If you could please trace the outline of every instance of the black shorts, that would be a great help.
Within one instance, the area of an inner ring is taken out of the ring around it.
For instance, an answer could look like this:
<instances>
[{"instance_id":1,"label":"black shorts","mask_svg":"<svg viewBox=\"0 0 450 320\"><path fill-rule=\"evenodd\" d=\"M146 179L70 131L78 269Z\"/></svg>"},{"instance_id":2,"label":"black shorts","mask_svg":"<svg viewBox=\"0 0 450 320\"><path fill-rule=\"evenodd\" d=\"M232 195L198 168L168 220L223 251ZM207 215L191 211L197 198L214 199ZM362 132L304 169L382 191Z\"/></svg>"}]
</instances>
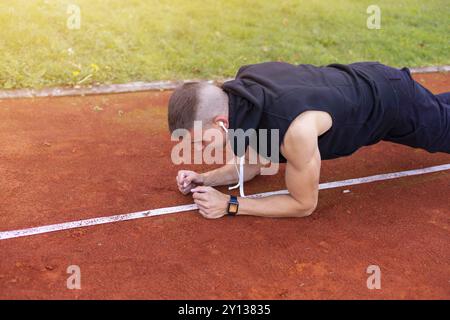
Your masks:
<instances>
[{"instance_id":1,"label":"black shorts","mask_svg":"<svg viewBox=\"0 0 450 320\"><path fill-rule=\"evenodd\" d=\"M391 84L397 94L399 105L399 109L391 128L383 140L424 149L430 152L443 152L450 153L450 92L444 93L439 95L435 95L421 85L412 78L408 68L398 69L382 65L376 66Z\"/></svg>"}]
</instances>

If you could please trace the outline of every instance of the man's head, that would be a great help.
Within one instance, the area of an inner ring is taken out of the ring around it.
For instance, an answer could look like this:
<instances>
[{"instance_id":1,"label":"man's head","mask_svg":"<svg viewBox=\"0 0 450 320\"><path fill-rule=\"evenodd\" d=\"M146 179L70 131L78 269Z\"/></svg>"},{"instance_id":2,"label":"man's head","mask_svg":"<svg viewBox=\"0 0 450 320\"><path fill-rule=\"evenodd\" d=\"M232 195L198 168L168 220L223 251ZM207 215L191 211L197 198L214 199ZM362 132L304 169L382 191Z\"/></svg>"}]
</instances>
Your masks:
<instances>
[{"instance_id":1,"label":"man's head","mask_svg":"<svg viewBox=\"0 0 450 320\"><path fill-rule=\"evenodd\" d=\"M191 137L194 137L193 131L194 125L194 121L201 121L203 134L208 130L221 130L223 138L222 141L216 141L217 147L226 143L225 133L220 127L221 122L227 129L229 125L228 118L228 96L220 87L207 83L199 82L187 83L177 88L171 96L169 102L168 119L169 129L171 133L178 129L185 129L191 132ZM192 142L202 148L213 141L204 134L201 140Z\"/></svg>"}]
</instances>

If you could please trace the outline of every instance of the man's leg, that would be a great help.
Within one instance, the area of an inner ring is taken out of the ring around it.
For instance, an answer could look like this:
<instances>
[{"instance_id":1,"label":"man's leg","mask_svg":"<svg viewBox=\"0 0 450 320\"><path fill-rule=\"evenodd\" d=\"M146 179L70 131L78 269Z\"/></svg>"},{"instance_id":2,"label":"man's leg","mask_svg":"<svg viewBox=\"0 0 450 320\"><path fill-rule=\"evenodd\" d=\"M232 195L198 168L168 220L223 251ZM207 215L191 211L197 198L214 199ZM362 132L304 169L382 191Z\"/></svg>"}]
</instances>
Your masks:
<instances>
[{"instance_id":1,"label":"man's leg","mask_svg":"<svg viewBox=\"0 0 450 320\"><path fill-rule=\"evenodd\" d=\"M395 86L399 97L400 110L396 122L383 140L385 140L418 148L424 149L430 152L443 152L450 153L450 92L437 95L435 95L411 78L410 81L404 81Z\"/></svg>"},{"instance_id":2,"label":"man's leg","mask_svg":"<svg viewBox=\"0 0 450 320\"><path fill-rule=\"evenodd\" d=\"M448 93L443 93L436 95L437 98L444 103L448 105L450 105L450 92L446 92Z\"/></svg>"}]
</instances>

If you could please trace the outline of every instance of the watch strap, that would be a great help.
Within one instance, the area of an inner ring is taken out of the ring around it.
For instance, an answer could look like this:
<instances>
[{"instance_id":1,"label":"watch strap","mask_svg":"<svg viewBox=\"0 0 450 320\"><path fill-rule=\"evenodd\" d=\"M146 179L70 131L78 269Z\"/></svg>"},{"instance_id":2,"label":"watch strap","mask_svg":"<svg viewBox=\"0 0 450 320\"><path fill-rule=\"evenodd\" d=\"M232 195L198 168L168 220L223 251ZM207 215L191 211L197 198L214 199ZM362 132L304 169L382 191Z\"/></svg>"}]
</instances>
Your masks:
<instances>
[{"instance_id":1,"label":"watch strap","mask_svg":"<svg viewBox=\"0 0 450 320\"><path fill-rule=\"evenodd\" d=\"M234 216L237 214L239 206L239 203L236 196L230 195L230 199L228 205L227 211L229 215Z\"/></svg>"}]
</instances>

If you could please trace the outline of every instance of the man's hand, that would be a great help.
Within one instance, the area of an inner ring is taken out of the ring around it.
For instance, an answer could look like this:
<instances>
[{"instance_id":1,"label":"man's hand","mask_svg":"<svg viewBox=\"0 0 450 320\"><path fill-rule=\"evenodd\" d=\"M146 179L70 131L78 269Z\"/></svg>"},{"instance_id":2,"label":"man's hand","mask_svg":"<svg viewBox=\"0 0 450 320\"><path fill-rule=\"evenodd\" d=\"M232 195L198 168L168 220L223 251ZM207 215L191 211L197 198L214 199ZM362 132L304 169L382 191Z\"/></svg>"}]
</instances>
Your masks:
<instances>
[{"instance_id":1,"label":"man's hand","mask_svg":"<svg viewBox=\"0 0 450 320\"><path fill-rule=\"evenodd\" d=\"M196 203L199 208L199 211L202 216L209 219L215 219L220 218L227 214L227 210L229 198L229 196L220 192L213 188L208 186L199 186L193 189L192 188L194 202Z\"/></svg>"},{"instance_id":2,"label":"man's hand","mask_svg":"<svg viewBox=\"0 0 450 320\"><path fill-rule=\"evenodd\" d=\"M196 187L204 184L204 179L202 175L197 173L193 171L184 170L180 170L176 178L178 188L181 193L185 195L189 194L189 193L192 189Z\"/></svg>"}]
</instances>

